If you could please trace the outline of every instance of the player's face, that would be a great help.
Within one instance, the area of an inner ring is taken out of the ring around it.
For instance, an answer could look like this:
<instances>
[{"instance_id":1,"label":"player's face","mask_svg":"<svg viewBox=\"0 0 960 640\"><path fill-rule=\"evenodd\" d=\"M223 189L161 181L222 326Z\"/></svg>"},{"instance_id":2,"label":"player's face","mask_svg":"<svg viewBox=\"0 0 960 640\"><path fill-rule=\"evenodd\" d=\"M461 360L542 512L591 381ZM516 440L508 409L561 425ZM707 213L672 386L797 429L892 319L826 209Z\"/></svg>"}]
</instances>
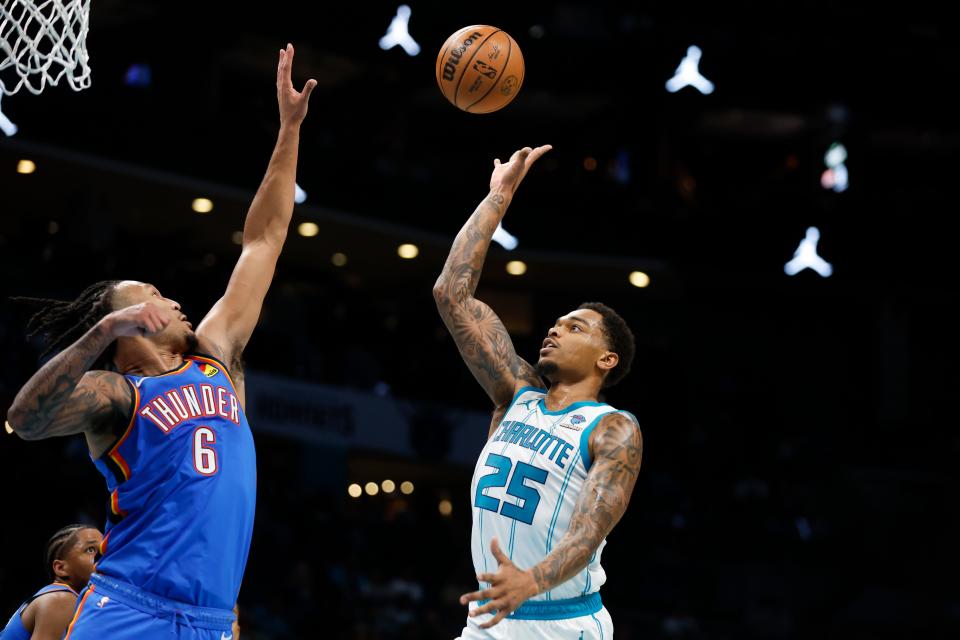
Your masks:
<instances>
[{"instance_id":1,"label":"player's face","mask_svg":"<svg viewBox=\"0 0 960 640\"><path fill-rule=\"evenodd\" d=\"M152 304L160 308L162 313L171 321L162 332L148 337L151 341L171 348L182 353L190 351L196 344L196 338L192 324L181 310L181 306L177 301L164 297L156 287L150 284L134 281L124 281L118 284L114 292L114 299L113 308L118 309L142 303Z\"/></svg>"},{"instance_id":2,"label":"player's face","mask_svg":"<svg viewBox=\"0 0 960 640\"><path fill-rule=\"evenodd\" d=\"M95 569L95 564L103 536L96 528L82 529L77 533L75 542L69 549L65 551L58 567L58 575L64 576L72 587L78 591L85 587Z\"/></svg>"},{"instance_id":3,"label":"player's face","mask_svg":"<svg viewBox=\"0 0 960 640\"><path fill-rule=\"evenodd\" d=\"M559 375L579 379L592 374L600 360L610 353L603 330L603 318L599 313L590 309L578 309L558 319L549 331L542 345L537 367L543 376L552 381Z\"/></svg>"}]
</instances>

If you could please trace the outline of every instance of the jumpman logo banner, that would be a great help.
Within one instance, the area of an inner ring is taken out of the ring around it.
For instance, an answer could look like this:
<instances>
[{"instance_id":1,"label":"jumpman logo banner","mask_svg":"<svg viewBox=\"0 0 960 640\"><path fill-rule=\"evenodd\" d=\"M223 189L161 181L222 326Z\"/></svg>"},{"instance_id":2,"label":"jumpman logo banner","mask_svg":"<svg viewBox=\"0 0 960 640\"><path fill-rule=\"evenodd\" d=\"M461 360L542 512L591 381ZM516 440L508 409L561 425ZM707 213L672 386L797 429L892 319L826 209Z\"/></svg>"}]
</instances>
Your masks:
<instances>
[{"instance_id":1,"label":"jumpman logo banner","mask_svg":"<svg viewBox=\"0 0 960 640\"><path fill-rule=\"evenodd\" d=\"M2 130L6 136L11 137L17 132L18 128L2 111L2 106L0 106L0 130ZM0 93L0 100L1 102L4 94Z\"/></svg>"},{"instance_id":2,"label":"jumpman logo banner","mask_svg":"<svg viewBox=\"0 0 960 640\"><path fill-rule=\"evenodd\" d=\"M787 275L792 276L807 268L812 269L824 278L829 277L833 271L833 266L817 254L817 247L820 237L820 230L816 227L809 227L806 232L805 238L801 241L791 260L785 264L784 270Z\"/></svg>"},{"instance_id":3,"label":"jumpman logo banner","mask_svg":"<svg viewBox=\"0 0 960 640\"><path fill-rule=\"evenodd\" d=\"M385 35L379 40L379 46L384 50L388 50L396 46L400 45L409 56L416 56L420 50L420 46L412 37L409 32L409 21L411 13L411 8L407 5L399 5L396 15L392 20Z\"/></svg>"},{"instance_id":4,"label":"jumpman logo banner","mask_svg":"<svg viewBox=\"0 0 960 640\"><path fill-rule=\"evenodd\" d=\"M696 46L690 46L685 57L681 61L675 72L674 76L666 82L666 88L669 92L674 93L687 86L692 86L703 94L709 94L713 92L715 87L713 83L700 74L699 67L699 62L702 56L702 50Z\"/></svg>"}]
</instances>

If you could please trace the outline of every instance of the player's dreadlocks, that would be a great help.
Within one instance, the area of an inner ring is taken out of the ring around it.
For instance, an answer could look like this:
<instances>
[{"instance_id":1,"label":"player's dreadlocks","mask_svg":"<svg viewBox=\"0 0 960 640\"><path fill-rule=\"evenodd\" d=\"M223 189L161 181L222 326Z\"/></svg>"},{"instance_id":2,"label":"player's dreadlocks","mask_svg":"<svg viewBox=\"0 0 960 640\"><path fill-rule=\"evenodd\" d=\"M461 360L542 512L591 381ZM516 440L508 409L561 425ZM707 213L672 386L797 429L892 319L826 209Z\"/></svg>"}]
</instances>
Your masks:
<instances>
[{"instance_id":1,"label":"player's dreadlocks","mask_svg":"<svg viewBox=\"0 0 960 640\"><path fill-rule=\"evenodd\" d=\"M88 525L78 524L72 524L61 529L52 536L47 543L45 551L45 564L48 576L51 581L55 581L58 577L53 570L52 565L55 560L62 559L65 550L69 548L76 540L77 534L82 530L90 528Z\"/></svg>"},{"instance_id":2,"label":"player's dreadlocks","mask_svg":"<svg viewBox=\"0 0 960 640\"><path fill-rule=\"evenodd\" d=\"M112 293L119 280L107 280L98 282L88 287L74 301L25 297L12 297L12 301L22 303L39 309L29 320L26 327L28 340L38 336L42 339L44 346L43 357L56 352L80 338L101 319L112 311ZM115 345L111 344L94 364L93 369L111 369Z\"/></svg>"}]
</instances>

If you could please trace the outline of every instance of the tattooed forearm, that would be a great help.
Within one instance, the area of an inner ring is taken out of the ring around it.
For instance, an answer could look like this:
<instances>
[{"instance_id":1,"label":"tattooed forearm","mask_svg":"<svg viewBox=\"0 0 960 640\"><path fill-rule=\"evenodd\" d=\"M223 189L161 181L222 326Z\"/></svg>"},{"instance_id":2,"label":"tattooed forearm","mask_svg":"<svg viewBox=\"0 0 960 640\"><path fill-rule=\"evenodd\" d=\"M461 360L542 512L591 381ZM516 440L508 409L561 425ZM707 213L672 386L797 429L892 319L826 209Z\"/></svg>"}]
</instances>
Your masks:
<instances>
[{"instance_id":1,"label":"tattooed forearm","mask_svg":"<svg viewBox=\"0 0 960 640\"><path fill-rule=\"evenodd\" d=\"M91 426L90 422L101 419L116 411L122 411L125 398L129 403L129 392L120 385L125 385L121 376L106 372L87 373L90 367L114 338L103 324L98 324L72 345L45 364L19 391L8 413L8 420L18 434L25 439L35 439L83 431Z\"/></svg>"},{"instance_id":2,"label":"tattooed forearm","mask_svg":"<svg viewBox=\"0 0 960 640\"><path fill-rule=\"evenodd\" d=\"M497 193L490 193L480 204L456 237L441 274L435 286L435 292L439 287L443 296L461 302L474 294L493 235L505 212L509 203L504 195Z\"/></svg>"},{"instance_id":3,"label":"tattooed forearm","mask_svg":"<svg viewBox=\"0 0 960 640\"><path fill-rule=\"evenodd\" d=\"M473 297L476 290L493 234L504 214L510 199L499 193L491 192L478 207L456 237L442 272L434 287L434 295L441 315L467 365L498 407L510 401L518 381L537 385L541 382L530 365L518 357L506 328L490 307Z\"/></svg>"},{"instance_id":4,"label":"tattooed forearm","mask_svg":"<svg viewBox=\"0 0 960 640\"><path fill-rule=\"evenodd\" d=\"M642 436L634 422L622 414L612 414L598 426L594 436L593 457L594 461L578 500L567 531L556 547L546 558L530 570L540 592L544 592L569 579L585 568L596 550L626 511L640 469L642 454Z\"/></svg>"}]
</instances>

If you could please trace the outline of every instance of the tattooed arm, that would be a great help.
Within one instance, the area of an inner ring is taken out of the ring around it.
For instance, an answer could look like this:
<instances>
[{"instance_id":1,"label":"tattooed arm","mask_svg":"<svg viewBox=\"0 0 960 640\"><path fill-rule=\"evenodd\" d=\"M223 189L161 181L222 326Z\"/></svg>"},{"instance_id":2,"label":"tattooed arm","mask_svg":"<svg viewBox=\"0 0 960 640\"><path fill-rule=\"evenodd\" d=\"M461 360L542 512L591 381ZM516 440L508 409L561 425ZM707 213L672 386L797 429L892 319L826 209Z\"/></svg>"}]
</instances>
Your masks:
<instances>
[{"instance_id":1,"label":"tattooed arm","mask_svg":"<svg viewBox=\"0 0 960 640\"><path fill-rule=\"evenodd\" d=\"M605 417L590 436L590 446L593 462L577 502L566 533L548 556L529 570L519 569L500 549L495 538L490 548L499 562L498 573L479 574L478 581L491 583L489 588L461 596L461 605L475 600L490 599L488 603L471 611L469 615L474 616L497 611L493 618L480 626L484 628L492 627L531 597L553 588L574 576L585 568L601 543L625 513L640 467L642 455L642 436L635 422L620 412Z\"/></svg>"},{"instance_id":2,"label":"tattooed arm","mask_svg":"<svg viewBox=\"0 0 960 640\"><path fill-rule=\"evenodd\" d=\"M514 153L509 162L502 164L496 159L488 195L480 204L456 237L446 262L433 290L438 309L462 356L475 377L493 401L498 411L505 410L518 387L528 385L543 385L532 366L518 356L504 325L489 306L474 297L493 234L505 214L517 187L533 163L552 147L548 145L535 149L525 148Z\"/></svg>"},{"instance_id":3,"label":"tattooed arm","mask_svg":"<svg viewBox=\"0 0 960 640\"><path fill-rule=\"evenodd\" d=\"M94 362L118 336L149 335L161 331L170 321L153 304L143 303L110 313L73 344L48 362L21 388L8 412L7 422L22 439L33 440L85 432L92 456L99 457L110 443L117 428L128 419L133 408L130 387L121 375L105 371L88 371Z\"/></svg>"}]
</instances>

